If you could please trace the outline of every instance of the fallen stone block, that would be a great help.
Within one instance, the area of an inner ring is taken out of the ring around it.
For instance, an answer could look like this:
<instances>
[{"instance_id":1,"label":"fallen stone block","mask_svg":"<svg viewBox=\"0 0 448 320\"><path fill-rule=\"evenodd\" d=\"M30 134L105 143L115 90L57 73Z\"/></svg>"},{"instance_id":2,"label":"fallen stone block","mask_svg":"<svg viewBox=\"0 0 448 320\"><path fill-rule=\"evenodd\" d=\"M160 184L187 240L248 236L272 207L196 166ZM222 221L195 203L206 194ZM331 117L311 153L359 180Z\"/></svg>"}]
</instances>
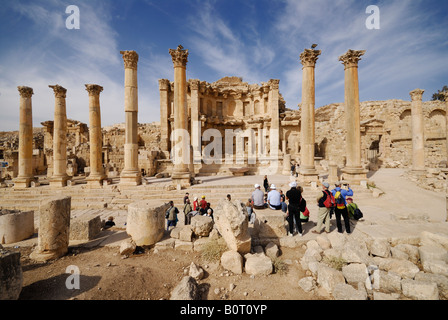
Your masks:
<instances>
[{"instance_id":1,"label":"fallen stone block","mask_svg":"<svg viewBox=\"0 0 448 320\"><path fill-rule=\"evenodd\" d=\"M199 300L200 298L200 294L197 282L196 281L193 277L189 276L185 276L176 287L175 287L171 293L170 300Z\"/></svg>"},{"instance_id":2,"label":"fallen stone block","mask_svg":"<svg viewBox=\"0 0 448 320\"><path fill-rule=\"evenodd\" d=\"M264 276L271 274L273 271L273 265L271 259L265 255L257 254L246 254L245 257L246 260L245 265L245 272L249 274L257 276L258 275L266 275Z\"/></svg>"},{"instance_id":3,"label":"fallen stone block","mask_svg":"<svg viewBox=\"0 0 448 320\"><path fill-rule=\"evenodd\" d=\"M415 300L439 300L439 294L437 284L433 282L420 281L416 280L408 279L402 279L402 292L405 296Z\"/></svg>"},{"instance_id":4,"label":"fallen stone block","mask_svg":"<svg viewBox=\"0 0 448 320\"><path fill-rule=\"evenodd\" d=\"M351 286L351 285L343 283L337 283L334 287L333 291L332 293L336 301L337 300L367 300L367 296L366 292L362 290L358 290Z\"/></svg>"},{"instance_id":5,"label":"fallen stone block","mask_svg":"<svg viewBox=\"0 0 448 320\"><path fill-rule=\"evenodd\" d=\"M0 248L0 300L17 300L21 292L23 283L23 276L22 269L20 261L20 252L12 252L4 250Z\"/></svg>"},{"instance_id":6,"label":"fallen stone block","mask_svg":"<svg viewBox=\"0 0 448 320\"><path fill-rule=\"evenodd\" d=\"M0 244L8 244L18 242L30 238L34 233L34 211L27 211L9 210L3 209L5 210L0 210Z\"/></svg>"},{"instance_id":7,"label":"fallen stone block","mask_svg":"<svg viewBox=\"0 0 448 320\"><path fill-rule=\"evenodd\" d=\"M224 269L231 271L235 274L242 274L243 272L243 257L238 252L231 250L224 252L221 257L221 264Z\"/></svg>"},{"instance_id":8,"label":"fallen stone block","mask_svg":"<svg viewBox=\"0 0 448 320\"><path fill-rule=\"evenodd\" d=\"M70 224L70 240L91 240L95 238L99 234L101 230L101 219L99 215L95 217L82 217L71 219Z\"/></svg>"}]
</instances>

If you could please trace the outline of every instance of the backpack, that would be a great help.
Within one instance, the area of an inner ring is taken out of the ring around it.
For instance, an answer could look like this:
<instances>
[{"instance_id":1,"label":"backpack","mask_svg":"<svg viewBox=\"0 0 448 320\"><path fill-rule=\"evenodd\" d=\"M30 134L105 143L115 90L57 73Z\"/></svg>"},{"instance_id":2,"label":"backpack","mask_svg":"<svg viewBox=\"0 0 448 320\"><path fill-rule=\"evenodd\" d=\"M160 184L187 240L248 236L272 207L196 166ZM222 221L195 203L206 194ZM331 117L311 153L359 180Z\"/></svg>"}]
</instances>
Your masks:
<instances>
[{"instance_id":1,"label":"backpack","mask_svg":"<svg viewBox=\"0 0 448 320\"><path fill-rule=\"evenodd\" d=\"M336 201L336 207L339 209L344 209L345 207L345 202L340 190L338 191L337 191L334 197Z\"/></svg>"},{"instance_id":2,"label":"backpack","mask_svg":"<svg viewBox=\"0 0 448 320\"><path fill-rule=\"evenodd\" d=\"M327 191L323 191L327 196L323 203L324 206L328 208L330 208L334 207L336 203L333 195L330 191L326 190Z\"/></svg>"},{"instance_id":3,"label":"backpack","mask_svg":"<svg viewBox=\"0 0 448 320\"><path fill-rule=\"evenodd\" d=\"M354 214L353 215L355 220L358 220L362 218L363 217L363 213L361 211L357 206L354 211Z\"/></svg>"}]
</instances>

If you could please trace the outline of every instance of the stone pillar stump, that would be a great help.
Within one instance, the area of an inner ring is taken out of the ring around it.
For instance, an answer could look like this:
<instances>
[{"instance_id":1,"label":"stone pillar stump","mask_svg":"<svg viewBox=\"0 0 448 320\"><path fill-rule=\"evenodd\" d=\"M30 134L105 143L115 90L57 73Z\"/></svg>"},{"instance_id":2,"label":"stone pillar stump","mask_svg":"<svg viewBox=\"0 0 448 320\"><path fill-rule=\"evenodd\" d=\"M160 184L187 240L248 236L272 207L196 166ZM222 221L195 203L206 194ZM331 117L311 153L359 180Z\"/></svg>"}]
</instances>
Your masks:
<instances>
[{"instance_id":1,"label":"stone pillar stump","mask_svg":"<svg viewBox=\"0 0 448 320\"><path fill-rule=\"evenodd\" d=\"M63 256L68 252L69 238L71 203L71 197L64 197L60 198L53 198L48 200L40 206L39 226L38 237L38 245L34 251L30 254L30 258L37 261L44 261L53 260Z\"/></svg>"}]
</instances>

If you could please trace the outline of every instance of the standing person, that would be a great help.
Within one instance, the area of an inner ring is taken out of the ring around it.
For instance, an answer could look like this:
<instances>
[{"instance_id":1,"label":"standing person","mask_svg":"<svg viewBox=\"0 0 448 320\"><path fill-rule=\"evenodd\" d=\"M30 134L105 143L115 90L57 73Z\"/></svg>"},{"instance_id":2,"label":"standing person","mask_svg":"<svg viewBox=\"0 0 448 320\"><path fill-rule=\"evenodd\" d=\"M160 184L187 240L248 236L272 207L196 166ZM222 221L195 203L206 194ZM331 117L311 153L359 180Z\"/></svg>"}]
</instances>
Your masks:
<instances>
[{"instance_id":1,"label":"standing person","mask_svg":"<svg viewBox=\"0 0 448 320\"><path fill-rule=\"evenodd\" d=\"M335 199L336 203L335 213L337 225L338 232L340 233L344 232L342 231L341 214L344 219L345 229L346 233L350 233L350 223L348 215L347 205L346 198L348 196L353 196L353 192L348 184L344 185L344 188L341 188L341 184L342 183L338 182L334 185L337 186L331 191Z\"/></svg>"},{"instance_id":2,"label":"standing person","mask_svg":"<svg viewBox=\"0 0 448 320\"><path fill-rule=\"evenodd\" d=\"M187 199L189 199L189 193L187 192L184 197L183 199L183 203L186 204Z\"/></svg>"},{"instance_id":3,"label":"standing person","mask_svg":"<svg viewBox=\"0 0 448 320\"><path fill-rule=\"evenodd\" d=\"M269 184L268 179L266 174L264 177L263 185L265 189L266 194L268 191L269 193Z\"/></svg>"},{"instance_id":4,"label":"standing person","mask_svg":"<svg viewBox=\"0 0 448 320\"><path fill-rule=\"evenodd\" d=\"M230 201L231 201L231 195L229 194L227 194L227 200Z\"/></svg>"},{"instance_id":5,"label":"standing person","mask_svg":"<svg viewBox=\"0 0 448 320\"><path fill-rule=\"evenodd\" d=\"M205 197L203 194L201 201L199 203L200 208L199 209L201 215L203 215L207 213L206 209L207 205L207 200L206 202Z\"/></svg>"},{"instance_id":6,"label":"standing person","mask_svg":"<svg viewBox=\"0 0 448 320\"><path fill-rule=\"evenodd\" d=\"M294 176L295 174L296 167L294 161L291 166L291 176Z\"/></svg>"},{"instance_id":7,"label":"standing person","mask_svg":"<svg viewBox=\"0 0 448 320\"><path fill-rule=\"evenodd\" d=\"M189 225L191 222L191 214L189 214L193 211L191 207L190 200L188 199L186 199L186 202L184 206L183 213L184 211L185 221L185 225Z\"/></svg>"},{"instance_id":8,"label":"standing person","mask_svg":"<svg viewBox=\"0 0 448 320\"><path fill-rule=\"evenodd\" d=\"M193 206L193 211L198 211L199 209L199 202L197 197L194 197Z\"/></svg>"},{"instance_id":9,"label":"standing person","mask_svg":"<svg viewBox=\"0 0 448 320\"><path fill-rule=\"evenodd\" d=\"M318 215L318 220L316 228L317 229L312 231L313 233L320 234L322 225L325 221L325 232L328 233L330 232L330 216L331 204L329 201L332 195L330 191L328 190L330 186L328 182L324 182L322 185L322 193L317 198L317 203L319 208Z\"/></svg>"},{"instance_id":10,"label":"standing person","mask_svg":"<svg viewBox=\"0 0 448 320\"><path fill-rule=\"evenodd\" d=\"M300 191L297 188L297 183L294 181L288 185L292 188L286 192L286 198L289 202L288 209L289 234L289 236L293 236L294 230L294 219L295 221L297 230L300 236L302 236L302 227L300 217L300 204L302 196Z\"/></svg>"},{"instance_id":11,"label":"standing person","mask_svg":"<svg viewBox=\"0 0 448 320\"><path fill-rule=\"evenodd\" d=\"M252 193L251 200L252 198L253 207L256 209L265 209L264 194L262 190L261 191L261 186L258 184L256 184L254 185L255 189Z\"/></svg>"},{"instance_id":12,"label":"standing person","mask_svg":"<svg viewBox=\"0 0 448 320\"><path fill-rule=\"evenodd\" d=\"M276 190L276 187L273 183L270 187L270 190L268 194L267 201L269 208L275 210L279 210L282 208L281 203L281 197L280 193Z\"/></svg>"},{"instance_id":13,"label":"standing person","mask_svg":"<svg viewBox=\"0 0 448 320\"><path fill-rule=\"evenodd\" d=\"M251 198L249 198L246 203L245 205L248 213L248 217L249 223L253 223L254 221L253 216L255 215L253 211L253 203Z\"/></svg>"},{"instance_id":14,"label":"standing person","mask_svg":"<svg viewBox=\"0 0 448 320\"><path fill-rule=\"evenodd\" d=\"M169 202L170 206L166 213L167 223L167 231L169 231L169 227L171 226L175 227L177 223L178 219L177 220L177 215L179 212L177 208L177 207L174 206L174 202L172 201Z\"/></svg>"}]
</instances>

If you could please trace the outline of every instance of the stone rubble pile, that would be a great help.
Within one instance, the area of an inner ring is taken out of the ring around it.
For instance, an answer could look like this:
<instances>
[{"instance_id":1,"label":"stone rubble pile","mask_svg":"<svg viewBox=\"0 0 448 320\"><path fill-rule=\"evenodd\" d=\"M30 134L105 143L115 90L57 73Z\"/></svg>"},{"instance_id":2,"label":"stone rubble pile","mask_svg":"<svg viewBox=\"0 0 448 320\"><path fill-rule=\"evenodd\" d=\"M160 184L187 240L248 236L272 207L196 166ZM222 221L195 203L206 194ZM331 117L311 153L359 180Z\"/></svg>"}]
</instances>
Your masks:
<instances>
[{"instance_id":1,"label":"stone rubble pile","mask_svg":"<svg viewBox=\"0 0 448 320\"><path fill-rule=\"evenodd\" d=\"M423 231L420 236L419 246L403 243L392 245L388 240L374 239L360 233L351 235L335 233L318 235L316 240L307 241L305 254L300 260L301 266L306 271L308 276L299 280L298 285L302 290L322 295L330 294L337 300L396 300L400 299L431 300L448 299L448 235Z\"/></svg>"}]
</instances>

